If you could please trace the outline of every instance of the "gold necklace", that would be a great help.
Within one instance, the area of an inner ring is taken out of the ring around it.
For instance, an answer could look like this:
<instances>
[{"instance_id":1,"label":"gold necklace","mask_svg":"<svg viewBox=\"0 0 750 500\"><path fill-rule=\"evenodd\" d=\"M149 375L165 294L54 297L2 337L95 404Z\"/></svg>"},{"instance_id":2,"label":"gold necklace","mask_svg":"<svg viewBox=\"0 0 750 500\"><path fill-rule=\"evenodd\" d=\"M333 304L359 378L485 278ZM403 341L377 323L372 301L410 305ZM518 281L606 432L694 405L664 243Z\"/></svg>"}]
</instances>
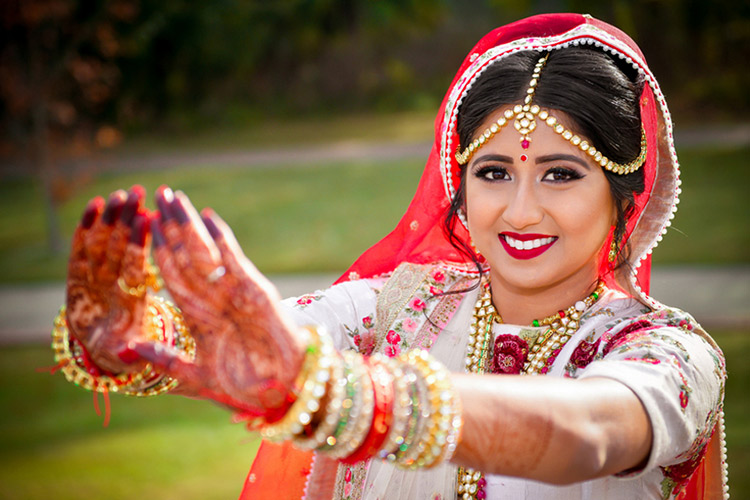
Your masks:
<instances>
[{"instance_id":1,"label":"gold necklace","mask_svg":"<svg viewBox=\"0 0 750 500\"><path fill-rule=\"evenodd\" d=\"M544 334L537 337L529 349L528 357L523 366L522 373L529 374L546 374L562 348L579 328L581 315L599 299L606 289L605 285L600 281L594 291L584 299L567 308L540 320L533 320L532 327L549 326ZM467 373L485 373L491 349L492 329L493 322L502 323L502 319L493 306L489 279L480 285L484 288L476 303L468 337L465 365ZM458 498L462 500L486 499L486 481L482 472L471 468L459 467L457 477L457 488Z\"/></svg>"}]
</instances>

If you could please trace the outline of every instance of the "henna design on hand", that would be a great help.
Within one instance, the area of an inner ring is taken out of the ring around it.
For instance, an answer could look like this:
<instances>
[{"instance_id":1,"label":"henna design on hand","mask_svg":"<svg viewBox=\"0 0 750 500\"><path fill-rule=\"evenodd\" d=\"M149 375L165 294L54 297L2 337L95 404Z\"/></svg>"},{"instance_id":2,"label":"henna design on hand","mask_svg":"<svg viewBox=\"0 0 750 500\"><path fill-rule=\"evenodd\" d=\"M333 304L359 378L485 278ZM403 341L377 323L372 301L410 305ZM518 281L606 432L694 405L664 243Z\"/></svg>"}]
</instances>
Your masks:
<instances>
[{"instance_id":1,"label":"henna design on hand","mask_svg":"<svg viewBox=\"0 0 750 500\"><path fill-rule=\"evenodd\" d=\"M166 286L182 312L196 343L196 358L192 363L182 358L178 353L163 349L158 352L141 346L134 346L140 354L180 380L180 390L195 396L209 397L220 402L275 410L287 403L285 396L291 389L301 364L304 353L294 326L281 314L278 304L279 296L272 284L245 257L228 226L210 211L205 211L203 220L185 195L164 187L157 191L156 200L161 213L161 220L153 219L151 229L154 239L154 257L160 268ZM226 272L218 278L213 273L221 265ZM281 389L268 392L268 386Z\"/></svg>"},{"instance_id":2,"label":"henna design on hand","mask_svg":"<svg viewBox=\"0 0 750 500\"><path fill-rule=\"evenodd\" d=\"M68 269L66 290L67 320L70 331L85 347L94 364L99 368L112 374L140 368L124 364L117 354L131 340L143 337L142 327L147 297L130 295L117 284L120 277L128 286L135 287L143 282L148 255L147 236L144 232L148 213L143 206L144 189L136 185L127 193L121 190L114 192L105 203L99 196L90 201L74 234Z\"/></svg>"}]
</instances>

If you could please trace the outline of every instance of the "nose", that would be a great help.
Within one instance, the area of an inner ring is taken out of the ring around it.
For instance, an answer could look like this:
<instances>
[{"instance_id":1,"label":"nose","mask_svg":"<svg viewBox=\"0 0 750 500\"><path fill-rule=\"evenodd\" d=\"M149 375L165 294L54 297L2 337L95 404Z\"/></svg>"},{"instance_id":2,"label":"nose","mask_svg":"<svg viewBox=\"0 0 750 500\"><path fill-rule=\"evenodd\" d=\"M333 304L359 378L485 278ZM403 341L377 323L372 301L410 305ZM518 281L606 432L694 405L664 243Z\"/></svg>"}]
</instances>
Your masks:
<instances>
[{"instance_id":1,"label":"nose","mask_svg":"<svg viewBox=\"0 0 750 500\"><path fill-rule=\"evenodd\" d=\"M509 192L510 197L506 206L502 214L502 219L513 228L519 230L532 226L541 222L544 216L544 211L539 199L539 194L535 188L534 183L524 180L514 185L513 189Z\"/></svg>"}]
</instances>

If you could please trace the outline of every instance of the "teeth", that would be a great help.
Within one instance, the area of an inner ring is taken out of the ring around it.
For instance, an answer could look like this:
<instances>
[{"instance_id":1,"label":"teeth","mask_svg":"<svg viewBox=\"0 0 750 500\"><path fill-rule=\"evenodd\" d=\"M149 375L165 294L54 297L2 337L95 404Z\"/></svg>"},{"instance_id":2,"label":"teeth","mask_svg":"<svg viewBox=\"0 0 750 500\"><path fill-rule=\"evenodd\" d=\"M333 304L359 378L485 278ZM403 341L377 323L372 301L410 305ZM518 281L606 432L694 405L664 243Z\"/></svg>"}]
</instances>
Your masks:
<instances>
[{"instance_id":1,"label":"teeth","mask_svg":"<svg viewBox=\"0 0 750 500\"><path fill-rule=\"evenodd\" d=\"M523 241L515 239L506 235L502 235L507 243L512 247L519 250L529 250L541 247L542 246L547 245L553 242L555 238L552 237Z\"/></svg>"}]
</instances>

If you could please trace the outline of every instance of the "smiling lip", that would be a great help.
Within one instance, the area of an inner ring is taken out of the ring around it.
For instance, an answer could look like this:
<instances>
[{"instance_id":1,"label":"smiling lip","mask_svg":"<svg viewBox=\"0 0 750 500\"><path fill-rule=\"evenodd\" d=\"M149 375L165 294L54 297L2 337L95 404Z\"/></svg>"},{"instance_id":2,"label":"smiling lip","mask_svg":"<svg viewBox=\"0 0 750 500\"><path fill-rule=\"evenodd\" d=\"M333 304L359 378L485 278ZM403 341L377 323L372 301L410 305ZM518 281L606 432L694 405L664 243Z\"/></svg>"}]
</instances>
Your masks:
<instances>
[{"instance_id":1,"label":"smiling lip","mask_svg":"<svg viewBox=\"0 0 750 500\"><path fill-rule=\"evenodd\" d=\"M546 251L557 241L558 237L540 234L523 234L504 232L498 235L501 244L511 257L522 260L526 260L531 259L540 255Z\"/></svg>"}]
</instances>

